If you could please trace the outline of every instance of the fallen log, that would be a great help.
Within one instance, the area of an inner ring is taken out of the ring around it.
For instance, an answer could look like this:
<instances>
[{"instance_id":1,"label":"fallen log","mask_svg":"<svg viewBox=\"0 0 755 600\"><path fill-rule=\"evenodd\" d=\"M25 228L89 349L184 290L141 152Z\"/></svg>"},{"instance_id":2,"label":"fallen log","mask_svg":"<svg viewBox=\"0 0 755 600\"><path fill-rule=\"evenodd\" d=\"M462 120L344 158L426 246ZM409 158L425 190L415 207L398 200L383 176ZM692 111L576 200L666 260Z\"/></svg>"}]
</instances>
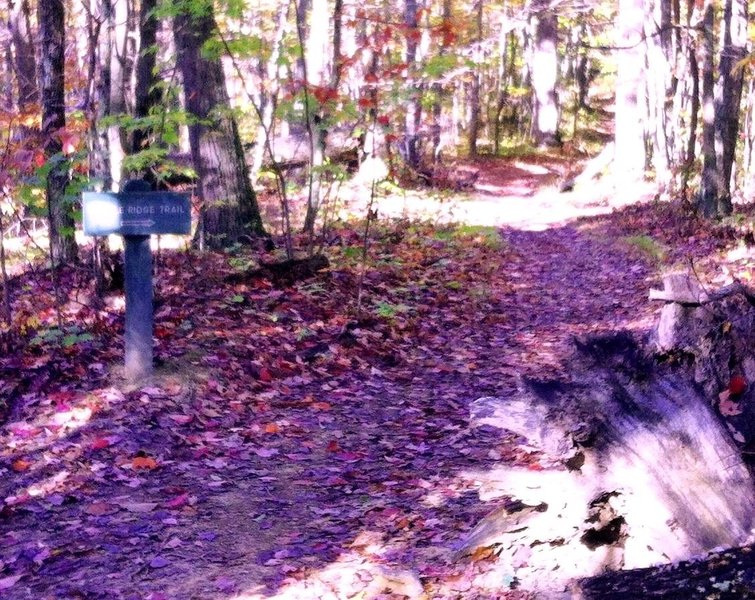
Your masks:
<instances>
[{"instance_id":1,"label":"fallen log","mask_svg":"<svg viewBox=\"0 0 755 600\"><path fill-rule=\"evenodd\" d=\"M259 267L231 274L226 277L227 283L244 283L257 278L265 278L269 280L276 286L289 286L299 281L313 277L330 266L328 258L321 254L316 254L310 257L290 259L275 263L264 263Z\"/></svg>"},{"instance_id":2,"label":"fallen log","mask_svg":"<svg viewBox=\"0 0 755 600\"><path fill-rule=\"evenodd\" d=\"M755 482L724 422L718 416L704 390L695 383L690 368L665 362L646 352L643 344L624 332L579 341L568 365L569 381L522 380L519 392L512 397L482 398L472 403L471 423L476 426L491 425L520 434L527 445L542 454L543 472L505 467L474 475L481 481L480 498L486 501L519 502L524 508L519 511L497 507L460 541L457 554L473 554L481 548L495 548L505 568L515 572L524 589L544 590L551 594L566 593L571 580L611 570L643 567L698 557L717 547L733 547L747 540L755 523ZM516 558L526 551L527 561Z\"/></svg>"},{"instance_id":3,"label":"fallen log","mask_svg":"<svg viewBox=\"0 0 755 600\"><path fill-rule=\"evenodd\" d=\"M688 600L755 600L755 551L750 547L711 552L703 560L685 561L677 565L666 565L626 571L612 572L581 581L575 590L574 598L582 600L645 600L649 598L664 598L670 600L681 598Z\"/></svg>"},{"instance_id":4,"label":"fallen log","mask_svg":"<svg viewBox=\"0 0 755 600\"><path fill-rule=\"evenodd\" d=\"M663 276L664 290L650 289L649 294L649 300L657 300L688 305L702 305L721 301L730 296L740 294L746 298L751 304L755 305L755 292L740 281L736 281L717 290L711 291L704 290L701 283L690 273L671 273Z\"/></svg>"}]
</instances>

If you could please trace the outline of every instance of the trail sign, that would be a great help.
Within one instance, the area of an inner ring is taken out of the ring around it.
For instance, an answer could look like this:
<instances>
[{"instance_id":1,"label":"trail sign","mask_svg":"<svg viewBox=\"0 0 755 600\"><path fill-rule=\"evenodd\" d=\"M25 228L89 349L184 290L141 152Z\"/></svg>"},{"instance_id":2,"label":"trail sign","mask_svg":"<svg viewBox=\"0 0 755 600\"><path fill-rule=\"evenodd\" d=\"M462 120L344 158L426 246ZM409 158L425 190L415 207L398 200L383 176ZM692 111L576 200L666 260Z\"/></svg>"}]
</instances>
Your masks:
<instances>
[{"instance_id":1,"label":"trail sign","mask_svg":"<svg viewBox=\"0 0 755 600\"><path fill-rule=\"evenodd\" d=\"M142 380L152 375L153 363L153 306L152 259L149 236L153 234L189 234L191 227L191 213L188 195L166 192L152 192L148 183L142 180L132 180L125 183L121 193L95 192L82 193L83 222L85 234L94 236L116 234L124 236L125 312L125 377L132 382Z\"/></svg>"},{"instance_id":2,"label":"trail sign","mask_svg":"<svg viewBox=\"0 0 755 600\"><path fill-rule=\"evenodd\" d=\"M85 234L95 236L114 234L125 235L180 234L189 234L191 226L190 200L186 194L168 192L134 191L126 191L121 193L103 192L86 192L82 193L83 226Z\"/></svg>"}]
</instances>

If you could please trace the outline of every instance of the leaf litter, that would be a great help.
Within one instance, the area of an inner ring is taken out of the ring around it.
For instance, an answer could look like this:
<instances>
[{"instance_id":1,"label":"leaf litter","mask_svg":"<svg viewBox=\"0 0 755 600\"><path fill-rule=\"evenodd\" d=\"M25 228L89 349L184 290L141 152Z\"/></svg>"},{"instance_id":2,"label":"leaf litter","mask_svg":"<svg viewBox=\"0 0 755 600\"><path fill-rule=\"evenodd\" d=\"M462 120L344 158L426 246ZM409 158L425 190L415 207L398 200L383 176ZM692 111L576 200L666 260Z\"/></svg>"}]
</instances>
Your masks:
<instances>
[{"instance_id":1,"label":"leaf litter","mask_svg":"<svg viewBox=\"0 0 755 600\"><path fill-rule=\"evenodd\" d=\"M224 255L165 255L160 257L157 359L163 366L150 386L129 390L104 366L120 362L122 315L79 306L75 316L94 336L65 350L38 343L0 359L7 421L0 432L0 586L4 598L228 598L240 593L250 598L528 598L527 590L516 590L516 569L502 570L499 554L489 549L460 561L454 546L492 507L477 496L480 484L471 474L503 463L540 470L539 458L515 436L488 427L470 428L468 404L478 397L509 393L521 375L558 375L573 336L604 329L648 327L655 315L645 295L658 276L657 264L616 242L616 234L646 228L659 210L636 208L538 232L502 227L492 244L490 234L399 220L377 231L364 281L366 303L360 316L352 311L359 266L351 250L359 236L347 227L332 236L330 273L278 290L262 279L226 289L223 278L231 270ZM685 233L668 240L706 257L717 236L705 231L705 244ZM39 302L53 298L41 279ZM71 290L84 290L87 284L71 276Z\"/></svg>"}]
</instances>

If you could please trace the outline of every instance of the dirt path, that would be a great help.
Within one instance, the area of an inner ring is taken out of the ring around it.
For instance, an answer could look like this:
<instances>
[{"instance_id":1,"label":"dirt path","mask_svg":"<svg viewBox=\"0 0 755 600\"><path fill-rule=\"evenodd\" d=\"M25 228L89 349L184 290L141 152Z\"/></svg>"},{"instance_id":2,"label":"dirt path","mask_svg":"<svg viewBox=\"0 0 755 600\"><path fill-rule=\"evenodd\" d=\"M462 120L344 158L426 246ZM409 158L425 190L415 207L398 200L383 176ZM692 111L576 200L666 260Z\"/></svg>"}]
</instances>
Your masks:
<instances>
[{"instance_id":1,"label":"dirt path","mask_svg":"<svg viewBox=\"0 0 755 600\"><path fill-rule=\"evenodd\" d=\"M108 384L100 365L80 365L89 384L55 389L55 379L26 392L1 436L4 479L0 485L0 596L7 599L76 598L202 599L259 598L524 598L527 590L514 591L518 570L527 568L526 557L489 556L459 559L455 553L464 534L497 504L479 500L484 471L503 463L540 468L539 459L499 430L469 427L469 403L480 396L506 394L521 374L557 375L572 336L603 329L648 327L654 314L645 299L655 268L605 232L600 220L553 226L569 218L607 207L568 204L569 196L534 191L555 176L506 164L491 163L468 205L487 212L485 224L503 226L501 247L486 247L455 271L436 257L402 279L376 280L371 291L404 288L415 318L403 325L400 312L390 327L368 322L349 328L331 306L339 302L312 285L293 290L238 289L243 301L229 304L229 291L210 284L210 264L165 288L165 308L159 318L181 332L162 348L164 360L184 363L188 372L165 376L148 388L124 392ZM452 245L437 241L422 250L452 257ZM354 280L335 272L332 284L348 291Z\"/></svg>"}]
</instances>

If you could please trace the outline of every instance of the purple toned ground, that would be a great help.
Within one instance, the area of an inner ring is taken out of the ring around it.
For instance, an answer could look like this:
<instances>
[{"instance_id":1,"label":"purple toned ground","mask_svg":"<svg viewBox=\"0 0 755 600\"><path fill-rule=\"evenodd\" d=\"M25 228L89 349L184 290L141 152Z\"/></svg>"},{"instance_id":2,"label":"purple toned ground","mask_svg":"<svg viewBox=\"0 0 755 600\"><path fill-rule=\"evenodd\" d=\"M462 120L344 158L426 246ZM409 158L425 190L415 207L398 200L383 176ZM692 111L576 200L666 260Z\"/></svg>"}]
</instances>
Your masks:
<instances>
[{"instance_id":1,"label":"purple toned ground","mask_svg":"<svg viewBox=\"0 0 755 600\"><path fill-rule=\"evenodd\" d=\"M502 217L521 185L535 190L541 181L521 180L525 171L501 165L481 176L477 197L497 209L486 224L502 228L499 240L473 230L460 233L404 223L379 230L365 281L365 309L360 317L352 312L358 266L348 262L350 231L344 230L330 251L333 268L321 277L278 290L262 279L229 286L223 276L231 271L226 256L164 255L158 275L157 339L161 366L154 382L132 390L118 380L121 316L79 305L74 318L95 334L94 340L70 345L43 343L3 356L1 392L11 406L1 432L0 597L10 599L76 598L195 599L265 598L527 598L527 590L516 590L516 571L502 574L494 554L460 558L454 553L464 534L495 506L480 501L478 473L501 463L540 468L539 457L499 430L469 427L469 403L481 396L507 394L522 374L563 374L560 369L574 335L623 328L642 330L652 325L655 309L646 300L648 288L657 283L658 264L618 235L653 221L652 210L583 217L573 205L557 223L517 218L510 224ZM547 189L529 205L540 208L559 199ZM86 287L72 278L71 290Z\"/></svg>"}]
</instances>

